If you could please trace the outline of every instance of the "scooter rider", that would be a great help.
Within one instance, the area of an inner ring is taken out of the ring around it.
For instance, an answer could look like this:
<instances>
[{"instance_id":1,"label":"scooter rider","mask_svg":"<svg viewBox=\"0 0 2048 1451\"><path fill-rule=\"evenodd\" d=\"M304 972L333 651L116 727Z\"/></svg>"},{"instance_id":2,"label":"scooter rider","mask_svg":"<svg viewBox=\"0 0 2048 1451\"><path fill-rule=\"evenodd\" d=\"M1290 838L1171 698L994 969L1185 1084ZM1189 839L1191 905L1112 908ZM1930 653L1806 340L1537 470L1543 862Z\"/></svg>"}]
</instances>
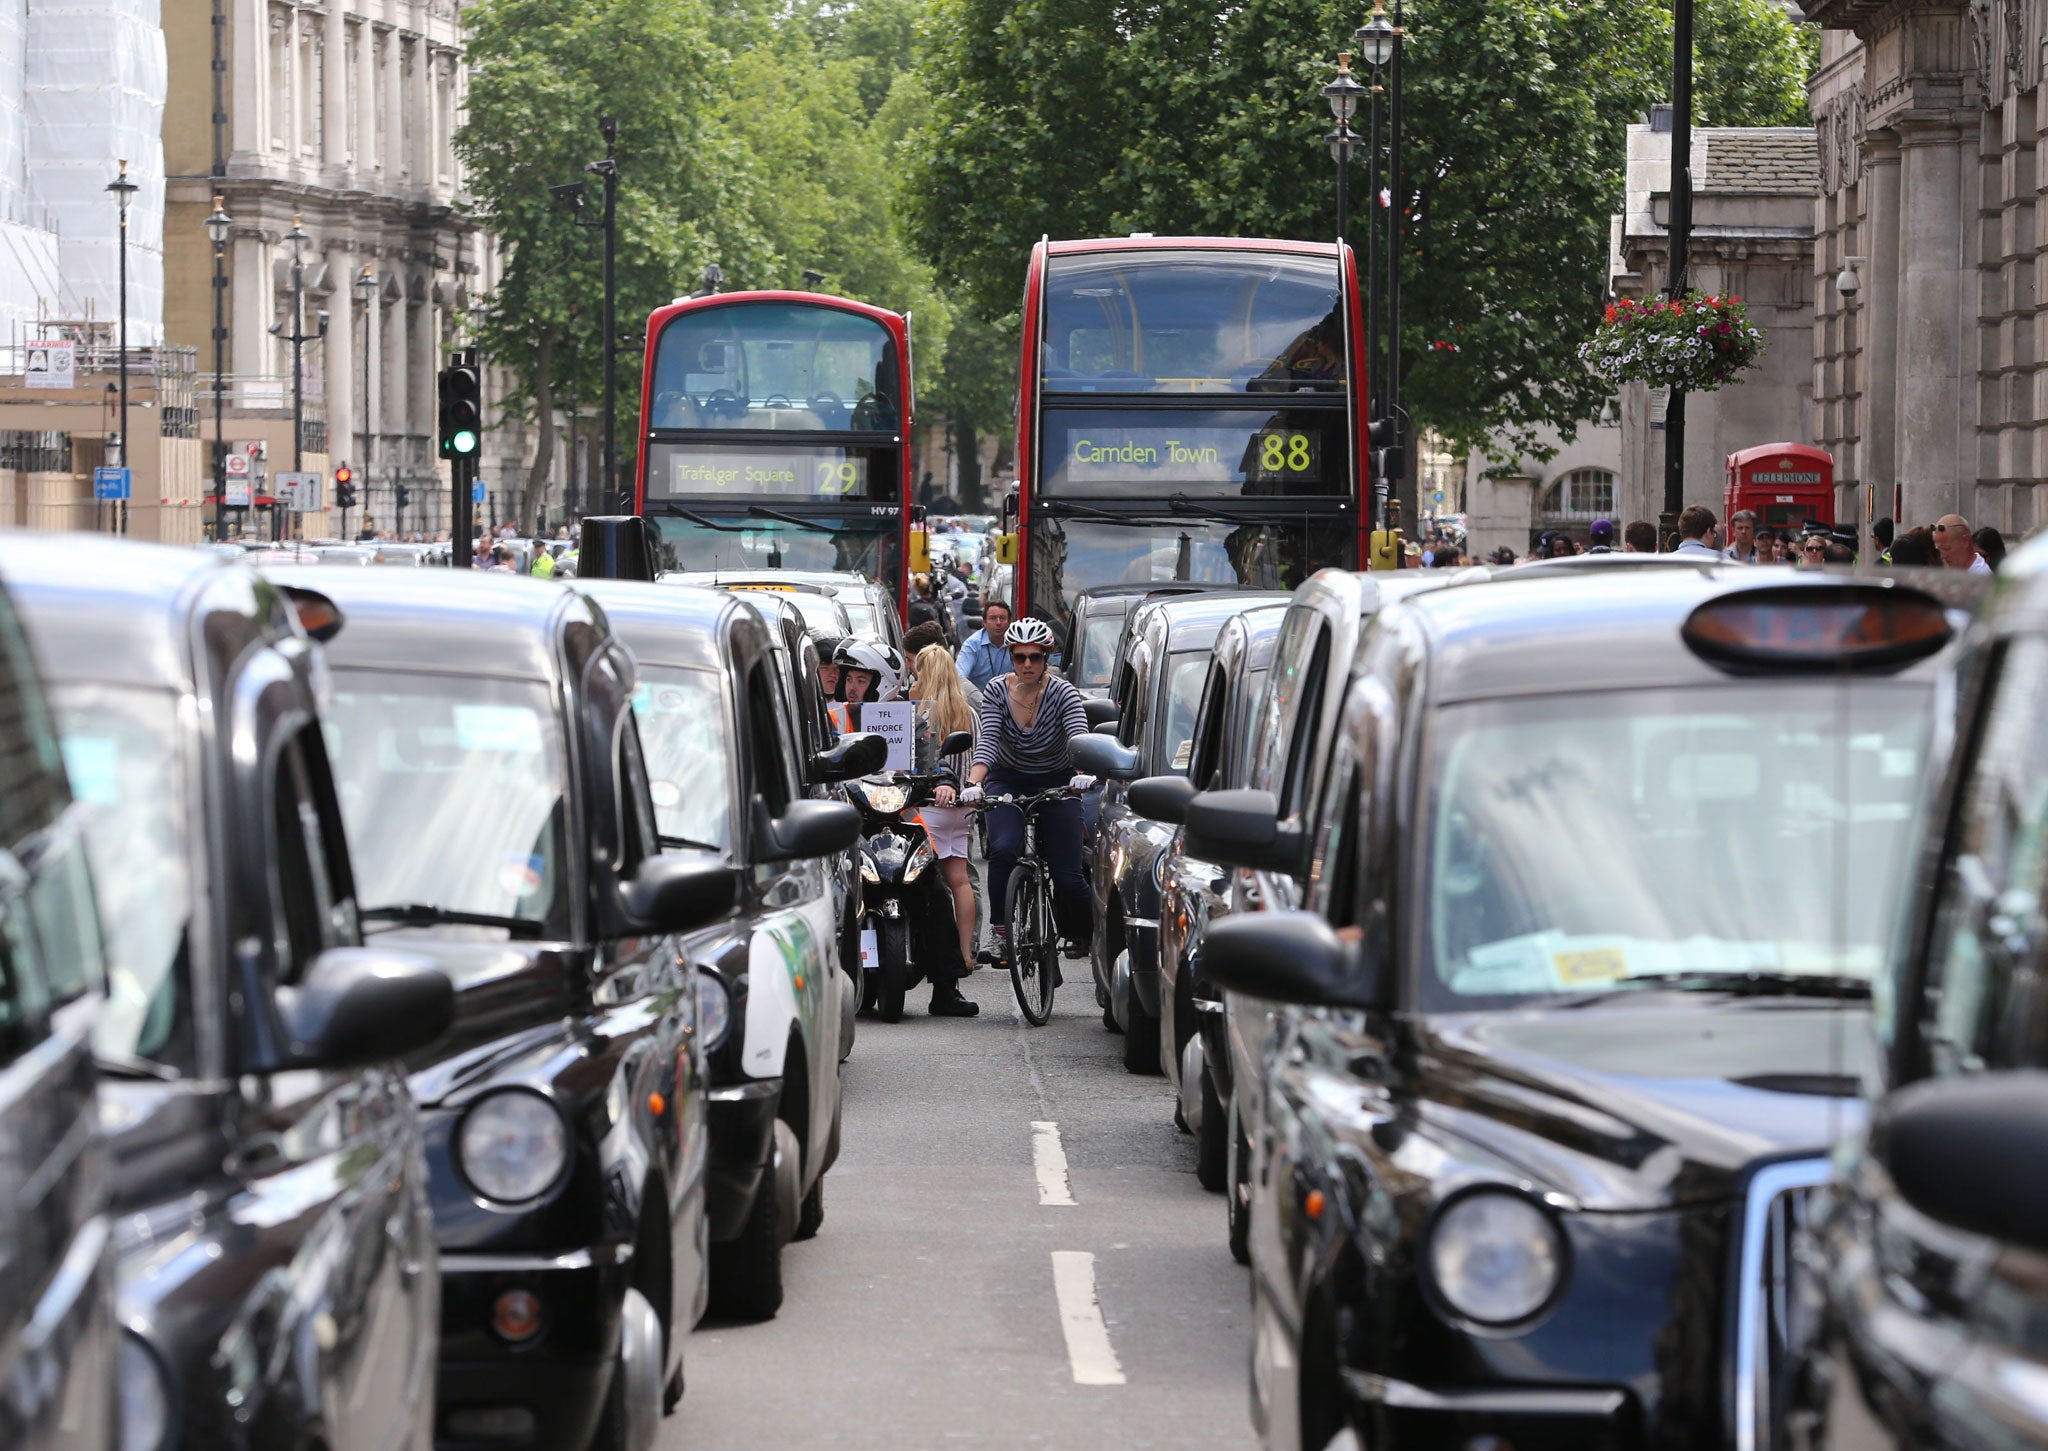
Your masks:
<instances>
[{"instance_id":1,"label":"scooter rider","mask_svg":"<svg viewBox=\"0 0 2048 1451\"><path fill-rule=\"evenodd\" d=\"M969 805L983 798L985 787L997 794L1028 796L1064 783L1079 792L1094 787L1094 777L1072 774L1067 742L1088 732L1081 694L1070 682L1050 674L1047 663L1054 633L1044 620L1026 616L1010 625L1005 641L1013 671L989 682L980 701L977 743L961 800ZM1054 881L1056 911L1064 938L1086 943L1092 932L1092 906L1081 866L1082 809L1078 798L1047 805L1038 816L1040 849ZM987 817L988 897L993 935L1007 936L1007 885L1024 840L1023 812L1011 805L992 809Z\"/></svg>"},{"instance_id":2,"label":"scooter rider","mask_svg":"<svg viewBox=\"0 0 2048 1451\"><path fill-rule=\"evenodd\" d=\"M906 672L900 652L882 642L855 637L841 639L832 659L840 669L838 699L841 703L832 707L831 712L837 728L842 734L860 728L860 705L869 702L891 702L900 698Z\"/></svg>"}]
</instances>

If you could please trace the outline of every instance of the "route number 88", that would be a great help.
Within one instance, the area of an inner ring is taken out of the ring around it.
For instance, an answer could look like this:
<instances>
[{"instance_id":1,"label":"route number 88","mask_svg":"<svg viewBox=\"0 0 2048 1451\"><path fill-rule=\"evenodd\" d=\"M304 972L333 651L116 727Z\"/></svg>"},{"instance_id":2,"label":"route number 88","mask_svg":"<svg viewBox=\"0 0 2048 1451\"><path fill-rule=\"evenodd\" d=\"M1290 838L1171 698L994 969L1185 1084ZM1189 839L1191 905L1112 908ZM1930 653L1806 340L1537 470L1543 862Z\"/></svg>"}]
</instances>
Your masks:
<instances>
[{"instance_id":1,"label":"route number 88","mask_svg":"<svg viewBox=\"0 0 2048 1451\"><path fill-rule=\"evenodd\" d=\"M1288 434L1269 432L1261 435L1260 450L1260 470L1267 474L1292 473L1298 474L1310 472L1313 463L1309 436L1300 433Z\"/></svg>"}]
</instances>

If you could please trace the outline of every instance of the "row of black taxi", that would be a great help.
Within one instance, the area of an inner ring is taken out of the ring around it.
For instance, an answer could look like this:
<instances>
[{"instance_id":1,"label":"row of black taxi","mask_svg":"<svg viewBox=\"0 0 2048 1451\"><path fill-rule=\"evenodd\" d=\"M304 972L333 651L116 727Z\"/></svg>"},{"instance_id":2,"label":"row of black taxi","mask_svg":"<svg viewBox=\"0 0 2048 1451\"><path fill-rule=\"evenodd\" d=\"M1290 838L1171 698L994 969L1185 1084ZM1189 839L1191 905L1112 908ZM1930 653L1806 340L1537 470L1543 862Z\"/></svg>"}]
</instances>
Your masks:
<instances>
[{"instance_id":1,"label":"row of black taxi","mask_svg":"<svg viewBox=\"0 0 2048 1451\"><path fill-rule=\"evenodd\" d=\"M2048 916L2048 543L2015 554L1987 606L1980 582L1942 571L1807 574L1665 560L1392 577L1319 574L1284 605L1248 598L1217 634L1182 742L1139 733L1075 743L1076 762L1108 778L1103 831L1121 811L1152 823L1157 924L1125 924L1124 953L1151 927L1156 1022L1150 1026L1207 1186L1224 1190L1230 1247L1253 1268L1253 1418L1269 1448L2005 1447L2048 1446ZM1163 632L1203 607L1164 600L1142 608Z\"/></svg>"},{"instance_id":2,"label":"row of black taxi","mask_svg":"<svg viewBox=\"0 0 2048 1451\"><path fill-rule=\"evenodd\" d=\"M850 1047L850 983L838 966L835 868L858 831L852 808L824 798L829 782L873 768L880 740L826 736L804 635L728 594L605 580L568 586L471 572L256 569L205 552L10 533L0 548L0 953L0 1251L0 1445L25 1449L588 1447L644 1451L683 1392L683 1337L709 1306L742 1318L776 1312L783 1245L817 1232L840 1126L838 1065Z\"/></svg>"}]
</instances>

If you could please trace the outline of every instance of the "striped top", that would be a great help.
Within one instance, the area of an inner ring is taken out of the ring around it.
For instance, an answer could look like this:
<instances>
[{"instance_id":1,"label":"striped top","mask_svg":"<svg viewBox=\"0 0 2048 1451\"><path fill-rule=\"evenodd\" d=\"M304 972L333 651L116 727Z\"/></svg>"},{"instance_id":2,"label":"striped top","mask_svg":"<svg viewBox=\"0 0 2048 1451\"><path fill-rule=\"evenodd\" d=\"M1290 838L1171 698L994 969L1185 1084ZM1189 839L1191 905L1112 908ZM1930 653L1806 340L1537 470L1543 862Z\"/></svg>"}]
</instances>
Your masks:
<instances>
[{"instance_id":1,"label":"striped top","mask_svg":"<svg viewBox=\"0 0 2048 1451\"><path fill-rule=\"evenodd\" d=\"M1067 742L1088 732L1082 694L1068 681L1055 675L1048 678L1038 714L1031 731L1020 730L1010 710L1004 676L1000 676L986 686L979 712L973 763L1031 774L1045 774L1071 770Z\"/></svg>"}]
</instances>

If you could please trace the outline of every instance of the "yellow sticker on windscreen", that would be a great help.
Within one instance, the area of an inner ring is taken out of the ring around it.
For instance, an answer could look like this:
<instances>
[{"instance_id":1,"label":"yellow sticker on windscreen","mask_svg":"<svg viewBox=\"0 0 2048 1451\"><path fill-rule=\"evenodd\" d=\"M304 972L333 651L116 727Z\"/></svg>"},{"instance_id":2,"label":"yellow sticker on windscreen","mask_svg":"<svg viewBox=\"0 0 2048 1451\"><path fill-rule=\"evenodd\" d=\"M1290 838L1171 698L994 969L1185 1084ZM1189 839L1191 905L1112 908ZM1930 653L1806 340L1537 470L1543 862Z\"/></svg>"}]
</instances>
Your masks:
<instances>
[{"instance_id":1,"label":"yellow sticker on windscreen","mask_svg":"<svg viewBox=\"0 0 2048 1451\"><path fill-rule=\"evenodd\" d=\"M1552 966L1561 985L1568 987L1619 980L1626 972L1626 953L1615 946L1564 952L1551 953Z\"/></svg>"}]
</instances>

